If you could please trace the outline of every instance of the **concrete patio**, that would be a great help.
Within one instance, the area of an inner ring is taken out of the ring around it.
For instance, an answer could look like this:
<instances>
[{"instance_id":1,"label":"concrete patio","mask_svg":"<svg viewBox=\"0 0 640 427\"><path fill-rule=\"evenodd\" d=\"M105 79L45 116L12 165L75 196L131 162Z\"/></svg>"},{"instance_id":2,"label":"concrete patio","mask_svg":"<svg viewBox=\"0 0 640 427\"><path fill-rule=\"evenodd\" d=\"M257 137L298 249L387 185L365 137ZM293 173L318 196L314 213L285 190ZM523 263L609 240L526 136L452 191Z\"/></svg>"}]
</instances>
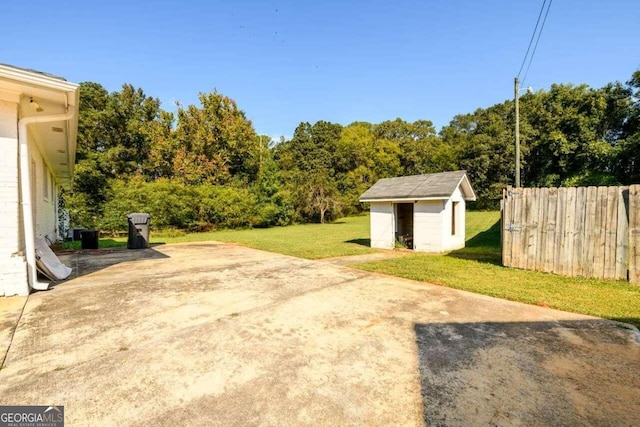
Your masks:
<instances>
[{"instance_id":1,"label":"concrete patio","mask_svg":"<svg viewBox=\"0 0 640 427\"><path fill-rule=\"evenodd\" d=\"M636 330L609 321L486 297L437 286L363 272L327 262L305 260L213 242L167 245L136 251L118 249L63 256L63 260L77 270L73 278L48 291L32 294L27 300L10 298L0 302L1 358L7 353L0 375L0 404L64 405L67 425L269 425L427 425L450 426L487 425L637 425L640 420L640 347Z\"/></svg>"}]
</instances>

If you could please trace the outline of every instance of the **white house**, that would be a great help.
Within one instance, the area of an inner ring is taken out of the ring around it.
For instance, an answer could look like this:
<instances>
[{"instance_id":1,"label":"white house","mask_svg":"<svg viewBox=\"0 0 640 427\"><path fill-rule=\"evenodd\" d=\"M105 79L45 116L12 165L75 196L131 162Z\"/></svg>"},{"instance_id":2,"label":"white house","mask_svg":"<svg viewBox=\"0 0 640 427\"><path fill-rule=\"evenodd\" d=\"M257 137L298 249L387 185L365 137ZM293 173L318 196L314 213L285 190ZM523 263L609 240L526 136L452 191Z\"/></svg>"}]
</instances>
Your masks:
<instances>
[{"instance_id":1,"label":"white house","mask_svg":"<svg viewBox=\"0 0 640 427\"><path fill-rule=\"evenodd\" d=\"M45 288L49 285L37 282L35 239L40 236L54 242L61 237L58 228L58 195L60 187L70 184L74 165L78 119L77 110L79 98L78 85L46 73L0 64L0 296L27 295L32 288L39 289Z\"/></svg>"},{"instance_id":2,"label":"white house","mask_svg":"<svg viewBox=\"0 0 640 427\"><path fill-rule=\"evenodd\" d=\"M391 249L399 242L416 251L433 252L443 252L465 247L465 201L475 201L476 197L465 171L448 172L382 179L360 196L360 202L370 202L370 221L371 247Z\"/></svg>"}]
</instances>

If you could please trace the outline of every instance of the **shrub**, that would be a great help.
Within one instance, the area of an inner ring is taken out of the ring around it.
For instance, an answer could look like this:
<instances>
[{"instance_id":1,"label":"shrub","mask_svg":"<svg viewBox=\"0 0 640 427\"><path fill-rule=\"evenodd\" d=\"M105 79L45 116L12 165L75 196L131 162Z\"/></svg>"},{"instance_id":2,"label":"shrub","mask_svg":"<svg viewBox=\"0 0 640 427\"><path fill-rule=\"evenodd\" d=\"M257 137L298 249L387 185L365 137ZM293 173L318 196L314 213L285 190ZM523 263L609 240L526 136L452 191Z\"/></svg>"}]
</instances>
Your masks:
<instances>
[{"instance_id":1,"label":"shrub","mask_svg":"<svg viewBox=\"0 0 640 427\"><path fill-rule=\"evenodd\" d=\"M242 188L202 185L195 188L199 198L197 216L201 223L212 224L222 228L228 228L249 227L259 222L256 197L247 189Z\"/></svg>"},{"instance_id":2,"label":"shrub","mask_svg":"<svg viewBox=\"0 0 640 427\"><path fill-rule=\"evenodd\" d=\"M74 203L75 209L71 211L75 223L85 226L95 226L104 232L116 234L127 230L127 214L134 212L146 212L152 216L151 227L155 230L171 229L175 230L206 231L217 228L264 227L275 225L286 225L292 222L293 212L290 194L285 191L279 191L269 197L265 197L254 188L244 188L240 182L233 185L220 186L204 184L199 186L187 185L177 180L159 179L150 183L139 177L134 177L128 180L117 179L110 182L107 200L103 205L101 213L94 213L82 208L86 201L82 200L83 192L76 199L70 198Z\"/></svg>"}]
</instances>

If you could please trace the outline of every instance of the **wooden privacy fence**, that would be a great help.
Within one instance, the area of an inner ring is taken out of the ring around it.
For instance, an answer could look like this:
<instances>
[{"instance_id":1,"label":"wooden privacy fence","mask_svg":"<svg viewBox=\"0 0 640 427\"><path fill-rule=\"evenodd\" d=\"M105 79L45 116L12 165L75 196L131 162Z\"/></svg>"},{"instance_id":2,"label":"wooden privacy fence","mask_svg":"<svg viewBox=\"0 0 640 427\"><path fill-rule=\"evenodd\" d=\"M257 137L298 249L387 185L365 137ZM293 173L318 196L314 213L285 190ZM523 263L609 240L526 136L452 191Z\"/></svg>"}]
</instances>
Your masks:
<instances>
[{"instance_id":1,"label":"wooden privacy fence","mask_svg":"<svg viewBox=\"0 0 640 427\"><path fill-rule=\"evenodd\" d=\"M531 188L508 188L503 191L502 216L502 261L504 266L548 272L569 276L580 276L607 279L621 279L640 284L640 184L626 187Z\"/></svg>"}]
</instances>

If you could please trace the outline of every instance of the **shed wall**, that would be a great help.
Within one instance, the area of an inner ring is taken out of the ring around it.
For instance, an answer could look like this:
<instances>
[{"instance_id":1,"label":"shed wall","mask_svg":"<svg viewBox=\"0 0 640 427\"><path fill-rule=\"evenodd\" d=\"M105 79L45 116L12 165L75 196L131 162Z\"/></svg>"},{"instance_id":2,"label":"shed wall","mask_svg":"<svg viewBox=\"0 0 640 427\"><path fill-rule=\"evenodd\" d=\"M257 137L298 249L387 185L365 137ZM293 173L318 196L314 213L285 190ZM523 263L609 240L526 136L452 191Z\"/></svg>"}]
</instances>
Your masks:
<instances>
[{"instance_id":1,"label":"shed wall","mask_svg":"<svg viewBox=\"0 0 640 427\"><path fill-rule=\"evenodd\" d=\"M446 251L463 248L465 245L465 211L466 207L464 198L459 187L453 193L451 198L446 201L442 217L443 221L442 234L442 251ZM453 221L454 210L453 206L456 202L455 213L455 235L453 232L454 219Z\"/></svg>"},{"instance_id":2,"label":"shed wall","mask_svg":"<svg viewBox=\"0 0 640 427\"><path fill-rule=\"evenodd\" d=\"M375 248L392 249L395 247L394 241L395 224L394 213L394 207L392 202L372 202L370 205L370 225L371 247Z\"/></svg>"},{"instance_id":3,"label":"shed wall","mask_svg":"<svg viewBox=\"0 0 640 427\"><path fill-rule=\"evenodd\" d=\"M442 236L444 200L429 200L427 201L419 201L414 204L414 250L418 251L433 252L442 252Z\"/></svg>"}]
</instances>

